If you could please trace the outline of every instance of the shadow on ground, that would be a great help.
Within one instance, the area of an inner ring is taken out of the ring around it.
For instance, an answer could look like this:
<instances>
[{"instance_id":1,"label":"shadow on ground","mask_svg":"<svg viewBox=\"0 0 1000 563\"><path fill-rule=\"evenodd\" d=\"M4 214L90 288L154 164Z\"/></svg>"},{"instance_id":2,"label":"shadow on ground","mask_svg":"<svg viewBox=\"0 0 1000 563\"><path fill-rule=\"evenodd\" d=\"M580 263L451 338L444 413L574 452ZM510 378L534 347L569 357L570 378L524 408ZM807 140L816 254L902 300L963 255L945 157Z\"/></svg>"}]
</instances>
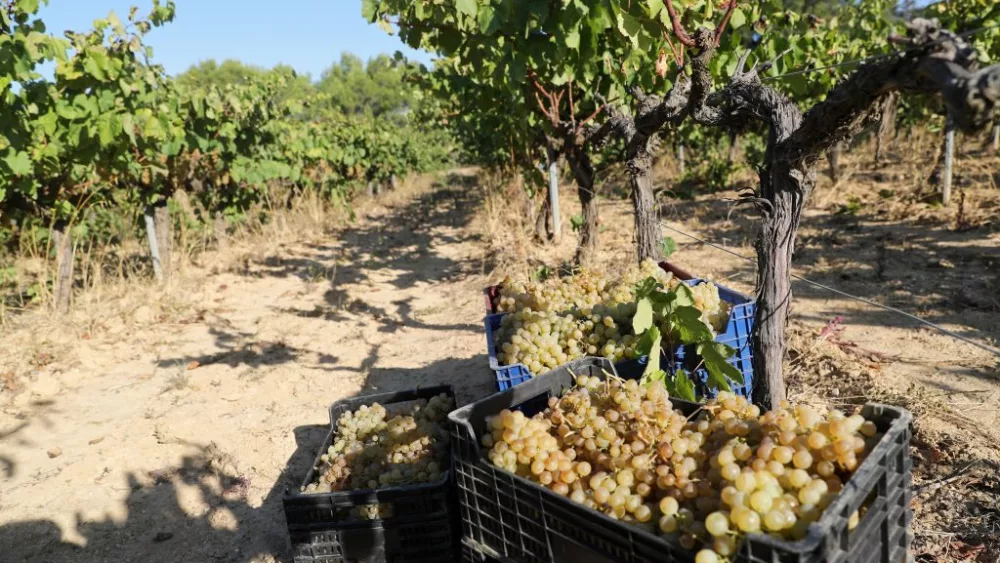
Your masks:
<instances>
[{"instance_id":1,"label":"shadow on ground","mask_svg":"<svg viewBox=\"0 0 1000 563\"><path fill-rule=\"evenodd\" d=\"M124 503L129 515L122 522L111 519L90 520L77 514L69 537L79 537L82 541L67 541L56 523L45 520L19 522L0 527L0 545L5 546L4 561L31 563L71 563L121 560L122 546L128 545L128 553L141 555L140 560L147 563L201 562L261 563L291 560L282 508L282 496L300 486L328 433L328 424L312 424L294 428L296 447L259 507L253 506L248 497L251 483L234 458L213 445L187 444L191 451L176 465L145 474L129 474L127 479L128 495ZM492 392L493 379L484 354L473 358L444 360L416 369L373 369L359 395L378 393L442 384L453 384L460 405ZM324 420L327 413L316 413L316 420Z\"/></svg>"},{"instance_id":2,"label":"shadow on ground","mask_svg":"<svg viewBox=\"0 0 1000 563\"><path fill-rule=\"evenodd\" d=\"M235 459L212 444L185 444L189 452L175 465L145 474L127 473L124 521L75 515L68 530L49 520L22 521L0 527L5 562L60 563L123 561L123 553L145 563L204 562L267 563L291 560L282 508L282 495L299 488L327 434L326 412L315 414L316 424L294 428L296 446L269 491L257 501L249 493L258 490ZM423 321L426 311L416 311L412 297L392 300L393 311L349 297L342 284L363 284L376 276L398 288L455 279L472 271L474 266L441 254L438 247L473 240L475 229L461 229L470 223L479 198L472 176L451 176L441 185L360 226L347 228L331 243L311 246L312 258L269 258L247 270L249 276L296 276L309 281L329 284L323 305L314 310L280 310L276 312L336 322L350 319L347 315L371 315L380 325L379 331L392 334L404 327L440 331L482 331L479 322L439 324ZM341 366L336 355L290 346L282 341L263 342L222 319L210 322L210 335L219 353L161 359L160 367L224 363L231 366L263 367L297 363L336 373L366 374L360 395L442 384L454 385L460 405L492 392L493 378L484 353L471 358L441 360L418 368L379 368L380 345L374 344L359 368ZM0 474L16 471L11 461L0 458ZM15 439L19 426L5 431L0 438Z\"/></svg>"}]
</instances>

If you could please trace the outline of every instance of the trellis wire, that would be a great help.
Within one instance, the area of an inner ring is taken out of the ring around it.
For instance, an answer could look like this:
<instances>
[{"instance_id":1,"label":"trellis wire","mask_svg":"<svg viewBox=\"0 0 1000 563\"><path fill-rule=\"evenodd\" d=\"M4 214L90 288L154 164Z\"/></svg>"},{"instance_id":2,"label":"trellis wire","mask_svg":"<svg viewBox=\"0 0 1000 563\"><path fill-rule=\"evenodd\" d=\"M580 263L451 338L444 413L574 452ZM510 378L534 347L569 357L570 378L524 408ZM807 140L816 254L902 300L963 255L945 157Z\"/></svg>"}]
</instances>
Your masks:
<instances>
[{"instance_id":1,"label":"trellis wire","mask_svg":"<svg viewBox=\"0 0 1000 563\"><path fill-rule=\"evenodd\" d=\"M811 285L872 306L896 313L925 325L954 338L965 342L999 357L1000 350L971 339L932 322L902 310L872 301L808 279L793 273L791 277ZM750 262L754 262L753 258L745 256L729 249L672 227L664 221L660 222L667 229L734 256Z\"/></svg>"}]
</instances>

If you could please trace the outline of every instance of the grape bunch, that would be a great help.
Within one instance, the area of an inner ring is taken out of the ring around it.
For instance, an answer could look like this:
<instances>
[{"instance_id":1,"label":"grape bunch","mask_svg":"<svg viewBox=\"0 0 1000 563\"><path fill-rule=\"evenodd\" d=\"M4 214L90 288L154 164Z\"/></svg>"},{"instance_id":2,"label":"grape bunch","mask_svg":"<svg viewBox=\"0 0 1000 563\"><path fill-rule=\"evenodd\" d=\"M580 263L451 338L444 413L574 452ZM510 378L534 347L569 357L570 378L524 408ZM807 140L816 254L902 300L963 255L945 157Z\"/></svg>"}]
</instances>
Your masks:
<instances>
[{"instance_id":1,"label":"grape bunch","mask_svg":"<svg viewBox=\"0 0 1000 563\"><path fill-rule=\"evenodd\" d=\"M665 535L676 535L684 549L699 549L697 563L708 563L727 559L735 553L742 534L765 533L788 540L801 540L881 436L875 424L856 414L848 416L838 411L821 412L802 404L793 408L784 401L777 410L765 413L739 396L723 392L690 419L672 408L666 390L660 385L640 386L636 381L582 376L577 379L576 386L561 397L551 397L546 410L530 418L520 412L505 410L488 421L489 432L481 440L492 464L532 480L574 501L616 519ZM849 526L857 526L859 514L853 514Z\"/></svg>"},{"instance_id":2,"label":"grape bunch","mask_svg":"<svg viewBox=\"0 0 1000 563\"><path fill-rule=\"evenodd\" d=\"M448 465L449 437L446 425L447 414L454 408L454 400L445 393L430 398L414 401L405 411L391 416L386 407L378 403L343 413L337 421L337 431L329 448L320 458L320 463L316 470L317 480L301 489L305 493L318 493L349 490L370 489L434 481L442 477ZM368 512L375 514L385 511L373 506Z\"/></svg>"},{"instance_id":3,"label":"grape bunch","mask_svg":"<svg viewBox=\"0 0 1000 563\"><path fill-rule=\"evenodd\" d=\"M498 361L502 364L524 363L532 373L539 374L574 359L586 356L602 356L616 362L637 357L636 346L638 339L631 331L631 321L636 311L635 286L645 279L654 278L668 288L675 288L680 282L649 259L639 265L631 267L617 280L609 280L596 270L584 270L572 276L535 283L505 279L501 285L498 311L507 313L494 337ZM717 286L711 283L702 283L692 288L696 307L703 312L702 319L714 330L721 330L729 319L729 306L720 299Z\"/></svg>"}]
</instances>

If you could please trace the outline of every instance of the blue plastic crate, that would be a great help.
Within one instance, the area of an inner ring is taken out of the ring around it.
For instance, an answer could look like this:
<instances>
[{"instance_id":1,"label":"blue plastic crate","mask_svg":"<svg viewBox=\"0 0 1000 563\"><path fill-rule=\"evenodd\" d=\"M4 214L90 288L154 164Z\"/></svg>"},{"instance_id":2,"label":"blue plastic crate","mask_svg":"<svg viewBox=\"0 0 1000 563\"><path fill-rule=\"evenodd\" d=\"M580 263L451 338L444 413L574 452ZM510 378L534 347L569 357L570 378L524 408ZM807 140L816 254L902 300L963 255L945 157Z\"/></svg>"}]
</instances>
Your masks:
<instances>
[{"instance_id":1,"label":"blue plastic crate","mask_svg":"<svg viewBox=\"0 0 1000 563\"><path fill-rule=\"evenodd\" d=\"M752 352L750 342L756 307L756 301L724 286L717 285L721 299L732 305L728 322L724 332L720 333L714 340L734 348L737 352L728 361L744 375L744 385L733 387L733 391L747 398L751 398L753 381ZM499 365L493 334L500 328L504 313L489 314L484 319L490 367L494 372L498 391L503 391L531 379L533 375L525 364ZM680 346L673 350L672 360L665 350L662 364L672 371L682 368L688 371L697 384L699 394L712 398L715 394L708 389L706 383L708 376L707 369L701 368L692 372L699 363L699 359L692 346ZM646 363L646 357L638 359L626 360L614 365L620 375L627 376L643 370ZM705 280L695 278L683 281L690 287Z\"/></svg>"}]
</instances>

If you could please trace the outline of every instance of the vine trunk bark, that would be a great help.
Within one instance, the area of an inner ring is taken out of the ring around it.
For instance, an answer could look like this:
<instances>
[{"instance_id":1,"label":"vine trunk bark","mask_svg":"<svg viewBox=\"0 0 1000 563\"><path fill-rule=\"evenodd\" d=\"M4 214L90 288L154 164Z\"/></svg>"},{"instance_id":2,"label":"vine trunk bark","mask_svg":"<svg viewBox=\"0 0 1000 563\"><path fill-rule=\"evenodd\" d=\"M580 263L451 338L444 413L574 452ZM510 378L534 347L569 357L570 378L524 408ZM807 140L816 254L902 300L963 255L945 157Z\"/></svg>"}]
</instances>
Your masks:
<instances>
[{"instance_id":1,"label":"vine trunk bark","mask_svg":"<svg viewBox=\"0 0 1000 563\"><path fill-rule=\"evenodd\" d=\"M641 262L648 258L658 261L661 259L660 243L663 237L653 190L652 171L652 157L649 142L655 139L645 137L640 133L636 133L628 145L626 168L629 172L631 184L631 196L635 217L635 233L638 261Z\"/></svg>"},{"instance_id":2,"label":"vine trunk bark","mask_svg":"<svg viewBox=\"0 0 1000 563\"><path fill-rule=\"evenodd\" d=\"M578 148L566 155L577 185L577 191L582 210L583 221L580 229L578 246L574 262L579 265L587 265L592 263L596 256L598 245L598 225L599 215L598 202L594 188L594 170L588 154L584 149Z\"/></svg>"},{"instance_id":3,"label":"vine trunk bark","mask_svg":"<svg viewBox=\"0 0 1000 563\"><path fill-rule=\"evenodd\" d=\"M54 282L54 305L56 312L63 314L68 312L71 302L74 277L74 247L71 232L67 225L57 225L53 228L52 241L56 250L56 274Z\"/></svg>"},{"instance_id":4,"label":"vine trunk bark","mask_svg":"<svg viewBox=\"0 0 1000 563\"><path fill-rule=\"evenodd\" d=\"M755 377L753 401L767 409L777 406L786 394L783 372L783 361L787 346L785 330L791 309L791 277L794 242L802 210L815 182L815 176L811 171L791 168L789 162L775 159L769 166L767 174L762 175L762 193L773 194L769 199L772 208L766 215L755 243L758 266L758 289L756 315L752 334L753 364Z\"/></svg>"}]
</instances>

